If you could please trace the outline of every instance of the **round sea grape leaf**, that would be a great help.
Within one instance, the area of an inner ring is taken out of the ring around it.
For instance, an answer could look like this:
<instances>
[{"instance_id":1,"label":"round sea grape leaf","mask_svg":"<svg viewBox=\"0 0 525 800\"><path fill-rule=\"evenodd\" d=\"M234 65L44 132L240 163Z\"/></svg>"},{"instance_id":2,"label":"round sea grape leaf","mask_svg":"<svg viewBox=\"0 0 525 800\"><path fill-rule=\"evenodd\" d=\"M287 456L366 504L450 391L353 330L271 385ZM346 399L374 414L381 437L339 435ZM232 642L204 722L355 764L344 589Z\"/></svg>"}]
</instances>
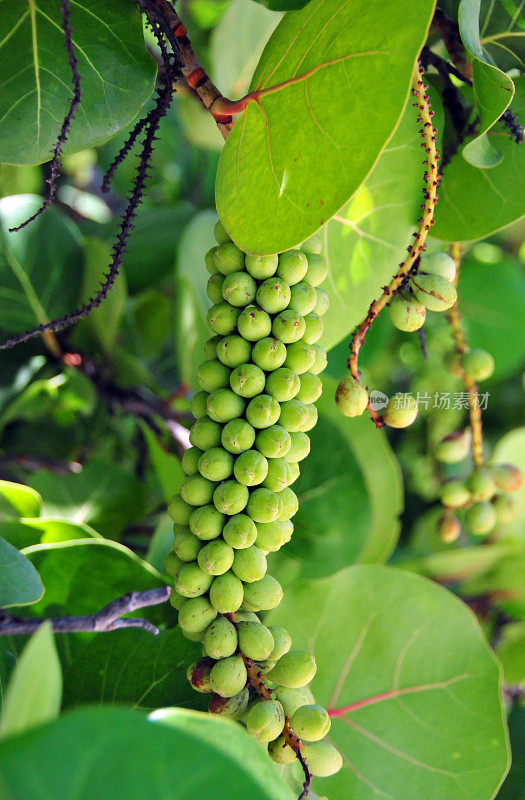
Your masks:
<instances>
[{"instance_id":1,"label":"round sea grape leaf","mask_svg":"<svg viewBox=\"0 0 525 800\"><path fill-rule=\"evenodd\" d=\"M42 597L44 590L40 577L36 569L26 557L8 542L0 537L0 608L36 603Z\"/></svg>"},{"instance_id":2,"label":"round sea grape leaf","mask_svg":"<svg viewBox=\"0 0 525 800\"><path fill-rule=\"evenodd\" d=\"M49 160L73 93L71 71L65 46L59 4L52 0L7 0L2 5L0 24L0 161L12 164L37 164ZM140 16L134 4L124 0L90 0L86 3L72 2L70 19L81 81L82 101L76 112L63 152L69 153L103 143L133 119L153 92L156 68L145 47Z\"/></svg>"},{"instance_id":3,"label":"round sea grape leaf","mask_svg":"<svg viewBox=\"0 0 525 800\"><path fill-rule=\"evenodd\" d=\"M69 541L75 539L84 539L89 537L102 538L96 531L89 526L82 523L73 523L66 520L39 517L34 519L28 518L0 521L0 536L18 549L23 549L37 544Z\"/></svg>"},{"instance_id":4,"label":"round sea grape leaf","mask_svg":"<svg viewBox=\"0 0 525 800\"><path fill-rule=\"evenodd\" d=\"M237 245L249 253L274 253L290 248L314 233L349 199L370 172L398 122L406 102L416 57L426 36L433 9L431 0L403 0L395 4L372 4L365 0L342 3L338 0L313 0L303 9L287 13L269 39L252 80L251 89L255 93L242 112L226 142L219 161L216 189L217 210L223 223ZM378 102L378 85L382 91Z\"/></svg>"},{"instance_id":5,"label":"round sea grape leaf","mask_svg":"<svg viewBox=\"0 0 525 800\"><path fill-rule=\"evenodd\" d=\"M25 485L3 480L0 480L0 522L9 519L16 519L22 517L37 517L40 515L42 506L42 497L33 489Z\"/></svg>"},{"instance_id":6,"label":"round sea grape leaf","mask_svg":"<svg viewBox=\"0 0 525 800\"><path fill-rule=\"evenodd\" d=\"M319 667L311 686L317 701L328 709L333 723L327 738L343 753L343 769L323 782L321 791L333 800L368 800L372 797L405 800L432 798L489 800L493 798L506 772L509 760L506 731L500 699L500 669L471 611L448 591L425 579L384 566L354 566L330 577L316 581L299 581L267 619L272 624L284 625L291 633L296 648L306 647L314 653Z\"/></svg>"},{"instance_id":7,"label":"round sea grape leaf","mask_svg":"<svg viewBox=\"0 0 525 800\"><path fill-rule=\"evenodd\" d=\"M506 684L509 685L525 685L525 622L514 622L509 624L504 625L501 635L496 647L496 654L499 660L502 665Z\"/></svg>"}]
</instances>

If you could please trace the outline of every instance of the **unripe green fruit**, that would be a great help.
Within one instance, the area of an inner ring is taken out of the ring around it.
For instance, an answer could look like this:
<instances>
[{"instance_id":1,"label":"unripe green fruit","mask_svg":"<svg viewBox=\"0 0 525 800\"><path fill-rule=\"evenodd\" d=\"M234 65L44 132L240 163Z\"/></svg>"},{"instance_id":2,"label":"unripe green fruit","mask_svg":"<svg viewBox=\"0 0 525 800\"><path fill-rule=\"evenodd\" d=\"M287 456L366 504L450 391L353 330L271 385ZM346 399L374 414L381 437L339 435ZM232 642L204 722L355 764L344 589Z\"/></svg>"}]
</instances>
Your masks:
<instances>
[{"instance_id":1,"label":"unripe green fruit","mask_svg":"<svg viewBox=\"0 0 525 800\"><path fill-rule=\"evenodd\" d=\"M300 380L298 374L287 366L274 370L267 378L266 383L266 393L274 398L279 402L283 402L292 399L298 393L300 386Z\"/></svg>"},{"instance_id":2,"label":"unripe green fruit","mask_svg":"<svg viewBox=\"0 0 525 800\"><path fill-rule=\"evenodd\" d=\"M254 301L257 290L257 285L254 279L245 271L230 273L223 281L221 289L221 300L223 299L233 306L238 307L243 307L249 305Z\"/></svg>"},{"instance_id":3,"label":"unripe green fruit","mask_svg":"<svg viewBox=\"0 0 525 800\"><path fill-rule=\"evenodd\" d=\"M246 417L248 421L253 427L258 429L269 427L277 423L280 413L280 405L274 398L267 394L261 394L251 400L246 409Z\"/></svg>"},{"instance_id":4,"label":"unripe green fruit","mask_svg":"<svg viewBox=\"0 0 525 800\"><path fill-rule=\"evenodd\" d=\"M255 440L255 429L246 420L240 419L229 421L224 427L220 440L224 448L231 453L238 454L252 447Z\"/></svg>"},{"instance_id":5,"label":"unripe green fruit","mask_svg":"<svg viewBox=\"0 0 525 800\"><path fill-rule=\"evenodd\" d=\"M316 354L314 363L310 366L310 372L316 375L322 372L326 368L327 364L327 355L326 350L317 344L313 344L312 346Z\"/></svg>"},{"instance_id":6,"label":"unripe green fruit","mask_svg":"<svg viewBox=\"0 0 525 800\"><path fill-rule=\"evenodd\" d=\"M329 267L326 259L319 254L312 254L308 256L308 269L304 280L314 287L318 286L324 281L327 276Z\"/></svg>"},{"instance_id":7,"label":"unripe green fruit","mask_svg":"<svg viewBox=\"0 0 525 800\"><path fill-rule=\"evenodd\" d=\"M249 516L256 522L268 523L278 519L282 511L283 507L280 495L266 488L257 488L251 492L248 500L246 509Z\"/></svg>"},{"instance_id":8,"label":"unripe green fruit","mask_svg":"<svg viewBox=\"0 0 525 800\"><path fill-rule=\"evenodd\" d=\"M489 470L485 468L479 468L471 474L467 481L467 487L471 494L472 500L476 502L479 501L490 500L493 496L496 490L496 484Z\"/></svg>"},{"instance_id":9,"label":"unripe green fruit","mask_svg":"<svg viewBox=\"0 0 525 800\"><path fill-rule=\"evenodd\" d=\"M425 322L426 314L425 306L418 302L411 293L403 291L394 295L388 306L389 313L391 320L395 327L402 331L408 332L412 332L421 328Z\"/></svg>"},{"instance_id":10,"label":"unripe green fruit","mask_svg":"<svg viewBox=\"0 0 525 800\"><path fill-rule=\"evenodd\" d=\"M322 250L323 244L323 235L321 229L315 233L301 244L301 250L308 254L320 254Z\"/></svg>"},{"instance_id":11,"label":"unripe green fruit","mask_svg":"<svg viewBox=\"0 0 525 800\"><path fill-rule=\"evenodd\" d=\"M234 553L233 548L221 539L215 539L201 549L198 555L198 563L200 568L206 573L212 576L222 575L229 570L233 563L234 557Z\"/></svg>"},{"instance_id":12,"label":"unripe green fruit","mask_svg":"<svg viewBox=\"0 0 525 800\"><path fill-rule=\"evenodd\" d=\"M444 311L452 307L457 299L457 293L453 284L445 278L436 274L418 274L410 279L410 285L417 301L430 310L439 312Z\"/></svg>"},{"instance_id":13,"label":"unripe green fruit","mask_svg":"<svg viewBox=\"0 0 525 800\"><path fill-rule=\"evenodd\" d=\"M249 700L249 692L246 687L237 694L230 698L223 698L217 694L213 694L209 702L208 709L209 713L220 715L236 720L240 719L245 713L247 709Z\"/></svg>"},{"instance_id":14,"label":"unripe green fruit","mask_svg":"<svg viewBox=\"0 0 525 800\"><path fill-rule=\"evenodd\" d=\"M306 704L311 704L315 703L314 697L309 687L305 686L295 689L282 686L277 686L274 691L275 697L283 706L286 715L290 719L298 708Z\"/></svg>"},{"instance_id":15,"label":"unripe green fruit","mask_svg":"<svg viewBox=\"0 0 525 800\"><path fill-rule=\"evenodd\" d=\"M250 359L251 351L251 344L238 335L232 335L222 338L216 349L217 357L221 363L229 367L234 368L246 363Z\"/></svg>"},{"instance_id":16,"label":"unripe green fruit","mask_svg":"<svg viewBox=\"0 0 525 800\"><path fill-rule=\"evenodd\" d=\"M308 420L309 414L307 406L296 398L288 401L281 403L280 415L278 421L279 424L289 432L296 432L301 430L303 426Z\"/></svg>"},{"instance_id":17,"label":"unripe green fruit","mask_svg":"<svg viewBox=\"0 0 525 800\"><path fill-rule=\"evenodd\" d=\"M247 548L254 544L257 538L258 532L257 528L251 518L244 514L239 514L231 517L224 526L222 533L224 539L233 549L242 549Z\"/></svg>"},{"instance_id":18,"label":"unripe green fruit","mask_svg":"<svg viewBox=\"0 0 525 800\"><path fill-rule=\"evenodd\" d=\"M242 582L230 571L214 578L209 591L210 602L217 611L223 614L232 613L236 611L242 605L244 594Z\"/></svg>"},{"instance_id":19,"label":"unripe green fruit","mask_svg":"<svg viewBox=\"0 0 525 800\"><path fill-rule=\"evenodd\" d=\"M296 758L296 753L287 743L284 737L280 736L274 741L269 744L268 753L271 759L278 764L285 765L293 763Z\"/></svg>"},{"instance_id":20,"label":"unripe green fruit","mask_svg":"<svg viewBox=\"0 0 525 800\"><path fill-rule=\"evenodd\" d=\"M233 655L217 662L212 666L209 679L212 690L223 697L232 697L242 691L247 681L247 673L241 656Z\"/></svg>"},{"instance_id":21,"label":"unripe green fruit","mask_svg":"<svg viewBox=\"0 0 525 800\"><path fill-rule=\"evenodd\" d=\"M204 355L207 360L212 360L216 359L216 350L218 345L223 337L219 335L214 335L205 342L204 349Z\"/></svg>"},{"instance_id":22,"label":"unripe green fruit","mask_svg":"<svg viewBox=\"0 0 525 800\"><path fill-rule=\"evenodd\" d=\"M391 427L398 428L403 428L407 427L413 423L417 417L418 413L418 405L416 400L411 394L405 393L397 393L388 401L383 418L385 424Z\"/></svg>"},{"instance_id":23,"label":"unripe green fruit","mask_svg":"<svg viewBox=\"0 0 525 800\"><path fill-rule=\"evenodd\" d=\"M191 403L191 412L195 419L199 419L206 416L206 412L208 392L204 391L198 391L193 397Z\"/></svg>"},{"instance_id":24,"label":"unripe green fruit","mask_svg":"<svg viewBox=\"0 0 525 800\"><path fill-rule=\"evenodd\" d=\"M362 415L366 409L369 401L368 391L357 380L350 375L346 375L340 382L337 388L335 398L338 407L342 414L349 417L354 417Z\"/></svg>"},{"instance_id":25,"label":"unripe green fruit","mask_svg":"<svg viewBox=\"0 0 525 800\"><path fill-rule=\"evenodd\" d=\"M261 368L253 364L244 364L234 369L230 377L230 383L231 387L236 394L244 398L252 398L261 393L264 389L266 380L265 375Z\"/></svg>"},{"instance_id":26,"label":"unripe green fruit","mask_svg":"<svg viewBox=\"0 0 525 800\"><path fill-rule=\"evenodd\" d=\"M257 256L245 255L245 263L246 269L251 276L258 280L265 280L275 274L278 266L278 255L272 254L273 255L261 256Z\"/></svg>"},{"instance_id":27,"label":"unripe green fruit","mask_svg":"<svg viewBox=\"0 0 525 800\"><path fill-rule=\"evenodd\" d=\"M310 451L310 440L306 433L302 432L290 432L291 444L289 451L284 457L290 462L297 462L306 458Z\"/></svg>"},{"instance_id":28,"label":"unripe green fruit","mask_svg":"<svg viewBox=\"0 0 525 800\"><path fill-rule=\"evenodd\" d=\"M321 317L325 314L328 309L329 305L329 297L326 291L319 287L316 289L317 295L317 299L316 304L313 310L317 315Z\"/></svg>"},{"instance_id":29,"label":"unripe green fruit","mask_svg":"<svg viewBox=\"0 0 525 800\"><path fill-rule=\"evenodd\" d=\"M297 399L306 404L312 404L322 395L322 383L319 377L310 372L306 372L300 376L300 387L296 397Z\"/></svg>"},{"instance_id":30,"label":"unripe green fruit","mask_svg":"<svg viewBox=\"0 0 525 800\"><path fill-rule=\"evenodd\" d=\"M197 370L197 380L201 389L209 393L220 388L228 388L231 370L215 358L202 363Z\"/></svg>"},{"instance_id":31,"label":"unripe green fruit","mask_svg":"<svg viewBox=\"0 0 525 800\"><path fill-rule=\"evenodd\" d=\"M461 531L461 524L455 515L450 512L445 512L439 519L437 524L439 535L442 541L446 543L451 543L455 541L459 538Z\"/></svg>"},{"instance_id":32,"label":"unripe green fruit","mask_svg":"<svg viewBox=\"0 0 525 800\"><path fill-rule=\"evenodd\" d=\"M184 631L184 636L187 640L195 642L202 642L204 638L205 631L201 631L195 632ZM186 602L188 601L184 598L180 598ZM199 599L198 597L194 599Z\"/></svg>"},{"instance_id":33,"label":"unripe green fruit","mask_svg":"<svg viewBox=\"0 0 525 800\"><path fill-rule=\"evenodd\" d=\"M220 447L211 447L203 453L199 460L199 470L203 477L216 482L225 480L232 474L234 461L232 454Z\"/></svg>"},{"instance_id":34,"label":"unripe green fruit","mask_svg":"<svg viewBox=\"0 0 525 800\"><path fill-rule=\"evenodd\" d=\"M436 458L443 463L457 463L463 460L469 455L472 439L470 427L462 431L451 433L443 438L436 448Z\"/></svg>"},{"instance_id":35,"label":"unripe green fruit","mask_svg":"<svg viewBox=\"0 0 525 800\"><path fill-rule=\"evenodd\" d=\"M240 650L249 658L259 662L267 659L274 648L274 640L271 631L264 625L259 622L238 622L238 637Z\"/></svg>"},{"instance_id":36,"label":"unripe green fruit","mask_svg":"<svg viewBox=\"0 0 525 800\"><path fill-rule=\"evenodd\" d=\"M276 579L267 573L262 579L245 585L244 590L244 610L257 611L269 610L277 606L282 598L283 593L282 588Z\"/></svg>"},{"instance_id":37,"label":"unripe green fruit","mask_svg":"<svg viewBox=\"0 0 525 800\"><path fill-rule=\"evenodd\" d=\"M302 426L300 431L307 432L313 429L317 423L318 419L318 411L315 405L310 404L305 407L308 409L308 418Z\"/></svg>"},{"instance_id":38,"label":"unripe green fruit","mask_svg":"<svg viewBox=\"0 0 525 800\"><path fill-rule=\"evenodd\" d=\"M258 305L265 311L270 314L275 314L285 309L289 305L291 294L291 289L287 282L281 278L275 276L261 283L258 289L256 297Z\"/></svg>"},{"instance_id":39,"label":"unripe green fruit","mask_svg":"<svg viewBox=\"0 0 525 800\"><path fill-rule=\"evenodd\" d=\"M285 456L289 451L291 444L291 438L289 432L285 430L282 426L275 425L268 428L258 431L255 440L255 446L259 451L263 455L267 458L277 458Z\"/></svg>"},{"instance_id":40,"label":"unripe green fruit","mask_svg":"<svg viewBox=\"0 0 525 800\"><path fill-rule=\"evenodd\" d=\"M232 567L233 573L241 580L245 583L249 583L259 580L266 574L267 566L266 557L258 547L253 545L247 548L236 550L234 556Z\"/></svg>"},{"instance_id":41,"label":"unripe green fruit","mask_svg":"<svg viewBox=\"0 0 525 800\"><path fill-rule=\"evenodd\" d=\"M237 326L240 334L246 339L250 341L256 341L269 336L272 326L271 319L267 313L263 310L254 305L250 305L243 310L240 314L237 322Z\"/></svg>"},{"instance_id":42,"label":"unripe green fruit","mask_svg":"<svg viewBox=\"0 0 525 800\"><path fill-rule=\"evenodd\" d=\"M187 679L195 690L202 693L209 693L212 691L210 683L210 675L211 669L214 663L210 658L201 658L190 665L187 670Z\"/></svg>"},{"instance_id":43,"label":"unripe green fruit","mask_svg":"<svg viewBox=\"0 0 525 800\"><path fill-rule=\"evenodd\" d=\"M272 326L272 330L273 336L286 344L290 344L300 340L304 334L306 328L306 324L302 315L295 310L288 308L283 311L275 317Z\"/></svg>"},{"instance_id":44,"label":"unripe green fruit","mask_svg":"<svg viewBox=\"0 0 525 800\"><path fill-rule=\"evenodd\" d=\"M299 688L308 685L315 675L317 667L313 655L304 651L293 650L288 652L281 657L273 668L268 674L269 679L273 682L289 688Z\"/></svg>"},{"instance_id":45,"label":"unripe green fruit","mask_svg":"<svg viewBox=\"0 0 525 800\"><path fill-rule=\"evenodd\" d=\"M228 657L234 654L237 648L238 640L236 627L224 616L218 616L206 631L203 642L204 649L209 657L216 660Z\"/></svg>"},{"instance_id":46,"label":"unripe green fruit","mask_svg":"<svg viewBox=\"0 0 525 800\"><path fill-rule=\"evenodd\" d=\"M293 370L299 375L308 371L315 362L317 353L313 346L303 340L292 344L287 349L287 356L285 362L285 366Z\"/></svg>"},{"instance_id":47,"label":"unripe green fruit","mask_svg":"<svg viewBox=\"0 0 525 800\"><path fill-rule=\"evenodd\" d=\"M239 455L235 463L234 470L235 477L239 483L249 486L253 486L261 484L265 478L268 472L268 461L261 453L256 450L248 450Z\"/></svg>"},{"instance_id":48,"label":"unripe green fruit","mask_svg":"<svg viewBox=\"0 0 525 800\"><path fill-rule=\"evenodd\" d=\"M306 327L303 337L303 341L309 344L315 344L321 337L323 332L324 326L323 322L320 316L314 312L311 312L304 317Z\"/></svg>"},{"instance_id":49,"label":"unripe green fruit","mask_svg":"<svg viewBox=\"0 0 525 800\"><path fill-rule=\"evenodd\" d=\"M196 506L205 505L211 503L215 487L215 483L205 478L199 474L188 476L181 487L181 494L184 500L190 504Z\"/></svg>"},{"instance_id":50,"label":"unripe green fruit","mask_svg":"<svg viewBox=\"0 0 525 800\"><path fill-rule=\"evenodd\" d=\"M496 511L491 503L486 501L473 504L467 511L465 517L466 526L471 533L477 535L484 535L489 533L495 527L497 520L497 516Z\"/></svg>"},{"instance_id":51,"label":"unripe green fruit","mask_svg":"<svg viewBox=\"0 0 525 800\"><path fill-rule=\"evenodd\" d=\"M254 704L248 712L245 719L248 733L261 741L266 742L272 741L281 733L285 723L285 716L282 706L278 701L270 700L264 700Z\"/></svg>"},{"instance_id":52,"label":"unripe green fruit","mask_svg":"<svg viewBox=\"0 0 525 800\"><path fill-rule=\"evenodd\" d=\"M214 225L214 236L219 245L224 244L231 241L230 237L222 224L220 220Z\"/></svg>"},{"instance_id":53,"label":"unripe green fruit","mask_svg":"<svg viewBox=\"0 0 525 800\"><path fill-rule=\"evenodd\" d=\"M465 481L459 478L450 478L442 484L440 498L441 496L441 503L448 508L458 508L463 506L471 501L471 497L470 492L467 487Z\"/></svg>"},{"instance_id":54,"label":"unripe green fruit","mask_svg":"<svg viewBox=\"0 0 525 800\"><path fill-rule=\"evenodd\" d=\"M290 726L299 738L310 742L322 740L329 732L331 725L331 721L327 711L323 707L313 704L302 706L295 712L290 720Z\"/></svg>"},{"instance_id":55,"label":"unripe green fruit","mask_svg":"<svg viewBox=\"0 0 525 800\"><path fill-rule=\"evenodd\" d=\"M251 355L253 361L257 366L266 371L272 371L279 368L284 362L286 358L286 347L284 343L273 337L267 337L256 342L253 348Z\"/></svg>"},{"instance_id":56,"label":"unripe green fruit","mask_svg":"<svg viewBox=\"0 0 525 800\"><path fill-rule=\"evenodd\" d=\"M270 660L277 660L279 659L290 650L292 640L290 635L286 629L278 626L268 626L274 641L274 645L271 652L268 657Z\"/></svg>"},{"instance_id":57,"label":"unripe green fruit","mask_svg":"<svg viewBox=\"0 0 525 800\"><path fill-rule=\"evenodd\" d=\"M310 771L314 776L325 777L335 774L341 769L343 763L341 753L328 742L322 740L305 745L302 752L308 764Z\"/></svg>"},{"instance_id":58,"label":"unripe green fruit","mask_svg":"<svg viewBox=\"0 0 525 800\"><path fill-rule=\"evenodd\" d=\"M488 378L493 374L495 365L492 355L486 351L480 349L476 349L468 352L463 355L462 363L465 371L474 381L482 381Z\"/></svg>"},{"instance_id":59,"label":"unripe green fruit","mask_svg":"<svg viewBox=\"0 0 525 800\"><path fill-rule=\"evenodd\" d=\"M291 287L290 306L292 308L304 317L306 315L313 311L316 305L317 299L316 289L309 283L305 281L302 281Z\"/></svg>"},{"instance_id":60,"label":"unripe green fruit","mask_svg":"<svg viewBox=\"0 0 525 800\"><path fill-rule=\"evenodd\" d=\"M216 261L216 256L217 246L214 246L206 252L205 257L205 262L206 268L209 273L214 274L218 273L218 269Z\"/></svg>"},{"instance_id":61,"label":"unripe green fruit","mask_svg":"<svg viewBox=\"0 0 525 800\"><path fill-rule=\"evenodd\" d=\"M442 252L438 252L432 254L424 255L421 262L420 271L427 273L440 275L449 281L454 281L456 276L456 267L454 259L446 253Z\"/></svg>"},{"instance_id":62,"label":"unripe green fruit","mask_svg":"<svg viewBox=\"0 0 525 800\"><path fill-rule=\"evenodd\" d=\"M242 511L247 505L249 495L247 487L234 480L229 480L220 484L213 493L213 503L219 512L229 515L235 515Z\"/></svg>"},{"instance_id":63,"label":"unripe green fruit","mask_svg":"<svg viewBox=\"0 0 525 800\"><path fill-rule=\"evenodd\" d=\"M493 501L493 506L496 512L498 524L507 524L511 522L516 518L518 511L518 507L516 501L510 496L503 494L498 494Z\"/></svg>"},{"instance_id":64,"label":"unripe green fruit","mask_svg":"<svg viewBox=\"0 0 525 800\"><path fill-rule=\"evenodd\" d=\"M169 600L171 606L178 611L180 611L184 603L188 602L188 599L180 595L176 592L174 588L172 589Z\"/></svg>"},{"instance_id":65,"label":"unripe green fruit","mask_svg":"<svg viewBox=\"0 0 525 800\"><path fill-rule=\"evenodd\" d=\"M194 510L194 508L183 499L180 494L178 494L171 498L167 508L167 512L173 522L179 525L188 525L190 517Z\"/></svg>"},{"instance_id":66,"label":"unripe green fruit","mask_svg":"<svg viewBox=\"0 0 525 800\"><path fill-rule=\"evenodd\" d=\"M523 477L521 472L516 466L509 464L490 465L490 471L495 482L498 488L505 492L509 492L514 491L520 488L523 482Z\"/></svg>"},{"instance_id":67,"label":"unripe green fruit","mask_svg":"<svg viewBox=\"0 0 525 800\"><path fill-rule=\"evenodd\" d=\"M213 621L217 615L217 610L212 606L207 597L201 596L196 598L187 599L179 610L178 622L184 633L197 633L201 631L205 631Z\"/></svg>"},{"instance_id":68,"label":"unripe green fruit","mask_svg":"<svg viewBox=\"0 0 525 800\"><path fill-rule=\"evenodd\" d=\"M282 510L280 516L277 518L281 521L291 519L297 511L299 506L299 502L297 496L293 490L287 487L281 491L278 496L281 500L282 504Z\"/></svg>"},{"instance_id":69,"label":"unripe green fruit","mask_svg":"<svg viewBox=\"0 0 525 800\"><path fill-rule=\"evenodd\" d=\"M173 550L181 561L186 562L191 562L196 559L201 547L201 543L198 537L193 534L189 529L181 526L174 526L174 537Z\"/></svg>"},{"instance_id":70,"label":"unripe green fruit","mask_svg":"<svg viewBox=\"0 0 525 800\"><path fill-rule=\"evenodd\" d=\"M179 558L175 551L170 551L167 555L165 560L164 567L164 571L169 577L174 578L182 566L184 562Z\"/></svg>"},{"instance_id":71,"label":"unripe green fruit","mask_svg":"<svg viewBox=\"0 0 525 800\"><path fill-rule=\"evenodd\" d=\"M280 254L277 271L277 275L286 281L290 287L301 281L306 274L308 267L308 261L305 254L296 250L291 250Z\"/></svg>"},{"instance_id":72,"label":"unripe green fruit","mask_svg":"<svg viewBox=\"0 0 525 800\"><path fill-rule=\"evenodd\" d=\"M215 272L208 280L206 290L208 297L213 305L222 302L223 298L222 287L224 280L224 276L219 272Z\"/></svg>"},{"instance_id":73,"label":"unripe green fruit","mask_svg":"<svg viewBox=\"0 0 525 800\"><path fill-rule=\"evenodd\" d=\"M227 275L244 270L244 261L245 255L236 245L231 242L218 245L215 252L215 260L217 267L222 274Z\"/></svg>"},{"instance_id":74,"label":"unripe green fruit","mask_svg":"<svg viewBox=\"0 0 525 800\"><path fill-rule=\"evenodd\" d=\"M287 539L287 533L284 521L276 521L269 523L258 523L256 527L257 534L256 539L256 544L261 550L269 552L277 552Z\"/></svg>"},{"instance_id":75,"label":"unripe green fruit","mask_svg":"<svg viewBox=\"0 0 525 800\"><path fill-rule=\"evenodd\" d=\"M207 313L206 319L209 326L215 333L224 336L230 334L235 330L240 313L238 308L232 306L226 302L221 302L212 306Z\"/></svg>"},{"instance_id":76,"label":"unripe green fruit","mask_svg":"<svg viewBox=\"0 0 525 800\"><path fill-rule=\"evenodd\" d=\"M260 618L254 613L249 611L239 610L234 615L236 622L253 622L260 623Z\"/></svg>"},{"instance_id":77,"label":"unripe green fruit","mask_svg":"<svg viewBox=\"0 0 525 800\"><path fill-rule=\"evenodd\" d=\"M289 462L292 475L292 480L290 484L288 485L291 485L296 481L300 474L300 470L299 465L297 462Z\"/></svg>"},{"instance_id":78,"label":"unripe green fruit","mask_svg":"<svg viewBox=\"0 0 525 800\"><path fill-rule=\"evenodd\" d=\"M268 463L267 475L262 482L263 486L275 492L280 492L292 483L292 471L287 461L282 458L272 458Z\"/></svg>"},{"instance_id":79,"label":"unripe green fruit","mask_svg":"<svg viewBox=\"0 0 525 800\"><path fill-rule=\"evenodd\" d=\"M204 451L217 446L221 443L221 439L222 425L205 416L197 420L191 428L189 439L191 444Z\"/></svg>"},{"instance_id":80,"label":"unripe green fruit","mask_svg":"<svg viewBox=\"0 0 525 800\"><path fill-rule=\"evenodd\" d=\"M185 597L192 598L197 597L206 593L211 585L213 579L212 576L206 573L199 567L198 563L194 561L183 565L174 580L174 589L181 595Z\"/></svg>"},{"instance_id":81,"label":"unripe green fruit","mask_svg":"<svg viewBox=\"0 0 525 800\"><path fill-rule=\"evenodd\" d=\"M246 404L242 397L230 389L222 388L214 391L210 393L207 402L207 411L210 418L217 422L225 423L242 415Z\"/></svg>"}]
</instances>

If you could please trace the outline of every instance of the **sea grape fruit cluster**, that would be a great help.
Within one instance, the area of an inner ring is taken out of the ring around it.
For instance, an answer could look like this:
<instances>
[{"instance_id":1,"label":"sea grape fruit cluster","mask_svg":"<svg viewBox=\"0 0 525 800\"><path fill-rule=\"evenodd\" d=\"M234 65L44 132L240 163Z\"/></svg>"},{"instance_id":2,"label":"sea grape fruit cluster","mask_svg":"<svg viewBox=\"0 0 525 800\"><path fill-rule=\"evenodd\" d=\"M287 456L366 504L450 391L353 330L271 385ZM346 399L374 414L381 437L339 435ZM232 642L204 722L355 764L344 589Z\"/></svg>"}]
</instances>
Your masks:
<instances>
[{"instance_id":1,"label":"sea grape fruit cluster","mask_svg":"<svg viewBox=\"0 0 525 800\"><path fill-rule=\"evenodd\" d=\"M319 236L306 241L301 247L278 255L248 256L232 242L219 222L214 230L218 244L206 254L206 267L211 274L206 289L213 304L206 317L214 335L205 345L206 359L198 369L199 390L191 400L195 421L190 433L191 448L185 452L182 464L186 476L180 491L171 501L167 510L174 523L174 544L164 567L173 580L172 604L178 611L178 622L186 637L202 642L203 656L188 668L188 679L197 691L210 693L209 711L242 721L249 733L269 745L269 756L280 764L296 758L282 731L292 714L305 735L313 775L329 775L341 768L341 755L323 738L331 725L326 711L315 705L308 685L317 670L311 654L291 649L291 638L285 629L264 625L258 615L279 605L283 588L267 571L267 553L276 551L291 538L298 500L292 488L310 448L309 432L318 418L315 403L323 390L319 376L326 363L326 353L318 343L323 331L322 315L328 308L328 298L319 285L327 275L327 263L322 257ZM248 678L252 665L273 693L264 700Z\"/></svg>"}]
</instances>

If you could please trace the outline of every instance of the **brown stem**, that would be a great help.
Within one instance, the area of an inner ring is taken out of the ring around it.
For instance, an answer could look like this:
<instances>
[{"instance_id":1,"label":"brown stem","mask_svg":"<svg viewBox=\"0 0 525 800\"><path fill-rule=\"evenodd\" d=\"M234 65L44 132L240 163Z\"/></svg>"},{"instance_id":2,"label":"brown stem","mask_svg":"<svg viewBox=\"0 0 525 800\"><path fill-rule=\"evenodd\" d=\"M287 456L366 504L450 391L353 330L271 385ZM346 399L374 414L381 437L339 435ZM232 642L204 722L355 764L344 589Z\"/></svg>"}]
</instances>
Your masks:
<instances>
[{"instance_id":1,"label":"brown stem","mask_svg":"<svg viewBox=\"0 0 525 800\"><path fill-rule=\"evenodd\" d=\"M478 394L478 388L475 382L465 371L462 366L462 357L469 350L461 323L461 317L458 307L458 301L453 305L448 312L448 319L451 329L455 350L459 357L459 366L461 377L467 391L469 408L469 423L472 435L472 453L474 464L478 468L484 465L483 452L482 420ZM456 264L456 275L454 283L458 283L461 259L461 243L452 243L449 251Z\"/></svg>"},{"instance_id":2,"label":"brown stem","mask_svg":"<svg viewBox=\"0 0 525 800\"><path fill-rule=\"evenodd\" d=\"M442 9L437 7L434 14L433 23L441 36L450 58L452 62L462 75L471 79L472 68L466 57L465 48L461 39L458 24L448 17Z\"/></svg>"}]
</instances>

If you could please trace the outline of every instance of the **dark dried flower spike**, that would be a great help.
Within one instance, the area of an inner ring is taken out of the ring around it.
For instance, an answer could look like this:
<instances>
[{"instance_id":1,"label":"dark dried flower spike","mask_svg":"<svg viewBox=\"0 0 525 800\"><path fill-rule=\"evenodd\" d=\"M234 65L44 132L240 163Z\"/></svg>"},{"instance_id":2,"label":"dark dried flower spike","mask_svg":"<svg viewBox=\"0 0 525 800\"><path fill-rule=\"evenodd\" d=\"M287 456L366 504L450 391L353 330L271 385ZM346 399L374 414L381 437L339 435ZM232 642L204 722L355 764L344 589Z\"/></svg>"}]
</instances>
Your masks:
<instances>
[{"instance_id":1,"label":"dark dried flower spike","mask_svg":"<svg viewBox=\"0 0 525 800\"><path fill-rule=\"evenodd\" d=\"M66 140L77 108L81 100L81 84L70 22L70 0L62 0L61 7L64 35L64 40L72 75L72 81L74 92L70 102L70 107L63 121L53 152L50 168L50 174L47 191L41 206L34 214L19 225L8 230L12 232L21 230L49 208L53 201L56 193L58 178L60 174L60 160L64 144Z\"/></svg>"}]
</instances>

